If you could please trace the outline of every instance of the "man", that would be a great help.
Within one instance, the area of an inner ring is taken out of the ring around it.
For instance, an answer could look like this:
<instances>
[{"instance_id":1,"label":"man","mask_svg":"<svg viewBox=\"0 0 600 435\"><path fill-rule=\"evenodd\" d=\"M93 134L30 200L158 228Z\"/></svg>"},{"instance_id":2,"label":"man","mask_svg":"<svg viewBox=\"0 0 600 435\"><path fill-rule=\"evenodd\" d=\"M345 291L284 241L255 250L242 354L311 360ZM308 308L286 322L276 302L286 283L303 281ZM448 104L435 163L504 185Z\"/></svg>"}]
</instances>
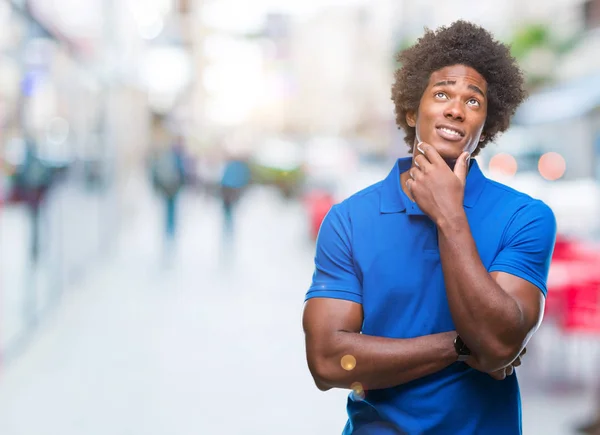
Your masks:
<instances>
[{"instance_id":1,"label":"man","mask_svg":"<svg viewBox=\"0 0 600 435\"><path fill-rule=\"evenodd\" d=\"M36 264L38 262L40 253L40 235L42 220L42 216L45 200L54 180L54 175L52 169L40 158L38 149L35 139L27 135L25 139L25 158L23 164L19 166L14 175L14 179L15 189L21 198L26 204L29 212L31 225L30 258L32 263Z\"/></svg>"},{"instance_id":2,"label":"man","mask_svg":"<svg viewBox=\"0 0 600 435\"><path fill-rule=\"evenodd\" d=\"M555 238L555 220L552 211L542 202L485 178L473 157L509 125L510 118L524 98L522 74L509 50L482 28L460 20L450 26L427 32L414 46L401 53L392 91L399 126L404 130L413 158L399 159L387 178L333 207L322 224L317 243L314 276L307 295L303 319L309 368L319 389L344 388L353 390L348 398L348 420L343 434L463 434L508 435L521 433L520 389L512 368L518 366L526 344L541 322L546 292L546 280Z\"/></svg>"},{"instance_id":3,"label":"man","mask_svg":"<svg viewBox=\"0 0 600 435\"><path fill-rule=\"evenodd\" d=\"M186 182L186 174L184 148L184 142L183 137L178 136L175 140L167 145L165 149L158 150L153 157L151 164L152 181L155 188L163 198L165 207L165 239L168 252L175 240L177 227L177 203L179 195Z\"/></svg>"},{"instance_id":4,"label":"man","mask_svg":"<svg viewBox=\"0 0 600 435\"><path fill-rule=\"evenodd\" d=\"M234 230L234 209L240 200L244 191L248 186L251 180L250 168L243 157L234 155L227 158L221 179L221 189L220 193L222 204L224 228L224 235L231 236Z\"/></svg>"}]
</instances>

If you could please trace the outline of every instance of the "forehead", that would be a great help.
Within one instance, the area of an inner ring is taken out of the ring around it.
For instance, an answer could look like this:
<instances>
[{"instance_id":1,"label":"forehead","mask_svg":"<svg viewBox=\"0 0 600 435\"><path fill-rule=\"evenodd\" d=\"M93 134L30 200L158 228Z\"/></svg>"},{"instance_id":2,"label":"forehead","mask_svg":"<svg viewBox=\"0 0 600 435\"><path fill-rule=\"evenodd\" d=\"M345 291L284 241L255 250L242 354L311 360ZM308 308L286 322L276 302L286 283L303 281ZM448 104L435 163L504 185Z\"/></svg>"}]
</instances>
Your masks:
<instances>
[{"instance_id":1,"label":"forehead","mask_svg":"<svg viewBox=\"0 0 600 435\"><path fill-rule=\"evenodd\" d=\"M459 64L445 67L433 72L430 77L428 86L432 86L441 81L455 81L458 83L464 82L466 84L472 84L478 86L485 93L487 89L487 83L481 74L474 69L468 66Z\"/></svg>"}]
</instances>

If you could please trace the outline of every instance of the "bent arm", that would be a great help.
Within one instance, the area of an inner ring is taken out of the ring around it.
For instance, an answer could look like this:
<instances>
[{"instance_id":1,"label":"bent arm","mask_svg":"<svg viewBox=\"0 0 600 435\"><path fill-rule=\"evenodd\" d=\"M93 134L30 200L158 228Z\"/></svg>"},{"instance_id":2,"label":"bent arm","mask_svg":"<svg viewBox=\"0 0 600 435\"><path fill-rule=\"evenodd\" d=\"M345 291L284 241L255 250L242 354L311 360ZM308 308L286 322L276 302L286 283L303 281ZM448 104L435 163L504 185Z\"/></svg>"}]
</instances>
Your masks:
<instances>
[{"instance_id":1,"label":"bent arm","mask_svg":"<svg viewBox=\"0 0 600 435\"><path fill-rule=\"evenodd\" d=\"M539 288L525 280L507 273L499 272L488 273L480 258L465 215L456 220L439 225L439 245L448 301L457 332L471 351L477 355L482 369L488 372L494 371L510 365L519 355L541 323L545 298Z\"/></svg>"},{"instance_id":2,"label":"bent arm","mask_svg":"<svg viewBox=\"0 0 600 435\"><path fill-rule=\"evenodd\" d=\"M303 317L303 326L305 334L307 360L309 368L318 388L324 391L334 388L351 388L352 384L359 382L365 390L370 390L394 387L440 371L455 362L457 358L453 343L456 333L449 332L408 339L396 339L364 335L360 333L363 320L362 305L344 300L325 298L314 298L306 302ZM351 363L344 368L341 361L346 355Z\"/></svg>"}]
</instances>

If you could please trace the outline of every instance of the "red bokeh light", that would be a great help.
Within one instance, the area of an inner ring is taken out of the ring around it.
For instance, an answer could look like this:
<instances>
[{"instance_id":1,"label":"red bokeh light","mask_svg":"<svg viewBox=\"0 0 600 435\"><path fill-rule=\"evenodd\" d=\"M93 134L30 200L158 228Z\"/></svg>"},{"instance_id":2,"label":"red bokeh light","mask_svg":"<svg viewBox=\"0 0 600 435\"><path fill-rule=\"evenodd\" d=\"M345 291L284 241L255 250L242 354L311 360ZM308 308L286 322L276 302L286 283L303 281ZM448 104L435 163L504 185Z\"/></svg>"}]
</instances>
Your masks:
<instances>
[{"instance_id":1,"label":"red bokeh light","mask_svg":"<svg viewBox=\"0 0 600 435\"><path fill-rule=\"evenodd\" d=\"M500 153L493 156L490 160L489 164L489 168L490 172L505 176L513 176L516 174L518 167L516 159L512 155L505 153Z\"/></svg>"},{"instance_id":2,"label":"red bokeh light","mask_svg":"<svg viewBox=\"0 0 600 435\"><path fill-rule=\"evenodd\" d=\"M552 181L560 179L564 174L566 170L566 162L564 158L559 154L555 152L548 152L540 157L538 164L538 169L541 176L547 180Z\"/></svg>"}]
</instances>

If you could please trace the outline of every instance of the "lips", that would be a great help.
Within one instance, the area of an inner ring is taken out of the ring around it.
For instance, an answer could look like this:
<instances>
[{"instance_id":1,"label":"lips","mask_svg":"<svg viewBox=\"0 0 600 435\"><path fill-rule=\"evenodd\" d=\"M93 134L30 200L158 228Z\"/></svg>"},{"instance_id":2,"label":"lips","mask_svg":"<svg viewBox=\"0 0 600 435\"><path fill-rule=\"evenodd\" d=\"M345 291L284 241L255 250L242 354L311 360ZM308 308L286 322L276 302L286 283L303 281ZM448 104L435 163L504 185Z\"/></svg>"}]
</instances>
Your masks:
<instances>
[{"instance_id":1,"label":"lips","mask_svg":"<svg viewBox=\"0 0 600 435\"><path fill-rule=\"evenodd\" d=\"M445 139L449 141L460 141L466 135L462 129L448 125L439 125L435 127L438 135Z\"/></svg>"}]
</instances>

